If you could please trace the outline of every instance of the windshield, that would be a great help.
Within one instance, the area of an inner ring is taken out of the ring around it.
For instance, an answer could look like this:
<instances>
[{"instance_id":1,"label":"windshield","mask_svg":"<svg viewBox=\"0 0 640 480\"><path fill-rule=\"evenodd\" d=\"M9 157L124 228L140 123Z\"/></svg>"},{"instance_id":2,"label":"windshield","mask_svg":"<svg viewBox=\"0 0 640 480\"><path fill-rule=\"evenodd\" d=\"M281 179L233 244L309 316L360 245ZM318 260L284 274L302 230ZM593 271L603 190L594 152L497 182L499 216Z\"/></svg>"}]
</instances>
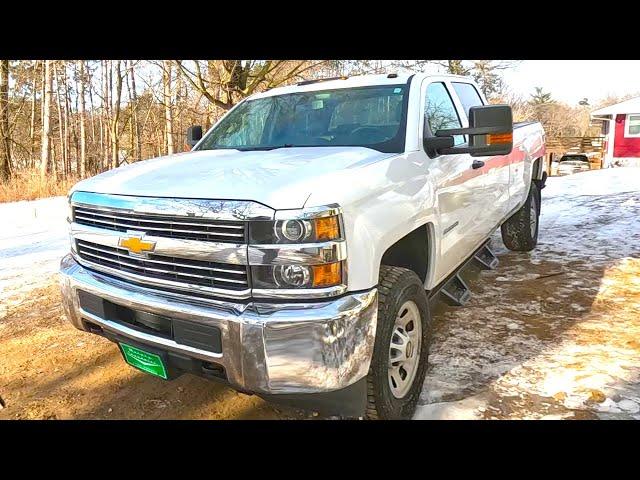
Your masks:
<instances>
[{"instance_id":1,"label":"windshield","mask_svg":"<svg viewBox=\"0 0 640 480\"><path fill-rule=\"evenodd\" d=\"M322 146L363 146L386 152L399 153L403 151L406 126L407 84L386 86L364 87L295 93L268 97L245 101L226 116L221 121L202 141L196 150L225 149L254 150L268 150L276 148Z\"/></svg>"}]
</instances>

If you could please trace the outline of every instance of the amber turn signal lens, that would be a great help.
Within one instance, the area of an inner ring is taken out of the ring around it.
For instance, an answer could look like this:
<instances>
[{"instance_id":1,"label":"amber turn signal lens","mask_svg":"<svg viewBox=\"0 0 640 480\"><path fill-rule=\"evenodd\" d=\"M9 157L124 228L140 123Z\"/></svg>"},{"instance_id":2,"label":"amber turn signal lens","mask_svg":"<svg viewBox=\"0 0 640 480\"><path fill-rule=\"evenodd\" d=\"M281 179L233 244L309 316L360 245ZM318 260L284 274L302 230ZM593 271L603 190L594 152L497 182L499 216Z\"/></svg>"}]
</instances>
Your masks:
<instances>
[{"instance_id":1,"label":"amber turn signal lens","mask_svg":"<svg viewBox=\"0 0 640 480\"><path fill-rule=\"evenodd\" d=\"M339 261L331 264L315 265L312 267L313 271L313 287L328 287L340 284L342 279L341 264Z\"/></svg>"},{"instance_id":2,"label":"amber turn signal lens","mask_svg":"<svg viewBox=\"0 0 640 480\"><path fill-rule=\"evenodd\" d=\"M513 139L513 133L501 133L499 134L487 134L486 139L487 145L504 144L512 143Z\"/></svg>"},{"instance_id":3,"label":"amber turn signal lens","mask_svg":"<svg viewBox=\"0 0 640 480\"><path fill-rule=\"evenodd\" d=\"M315 224L316 240L331 240L336 239L340 237L338 218L337 216L327 217L319 218L315 219Z\"/></svg>"}]
</instances>

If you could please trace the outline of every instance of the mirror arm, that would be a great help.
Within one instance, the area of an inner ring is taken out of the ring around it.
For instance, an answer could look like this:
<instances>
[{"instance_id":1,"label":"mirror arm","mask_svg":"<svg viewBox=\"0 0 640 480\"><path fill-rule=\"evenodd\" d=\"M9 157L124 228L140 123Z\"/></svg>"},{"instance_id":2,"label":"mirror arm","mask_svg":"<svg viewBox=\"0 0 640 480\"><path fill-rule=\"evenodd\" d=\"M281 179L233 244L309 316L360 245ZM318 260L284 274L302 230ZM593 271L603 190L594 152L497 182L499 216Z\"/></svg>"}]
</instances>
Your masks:
<instances>
[{"instance_id":1,"label":"mirror arm","mask_svg":"<svg viewBox=\"0 0 640 480\"><path fill-rule=\"evenodd\" d=\"M468 128L448 129L440 130L436 131L435 136L440 137L458 135L478 135L493 134L506 133L504 127L496 126L498 127L486 127Z\"/></svg>"},{"instance_id":2,"label":"mirror arm","mask_svg":"<svg viewBox=\"0 0 640 480\"><path fill-rule=\"evenodd\" d=\"M474 149L467 147L469 146L456 146L458 147L443 148L438 150L438 153L444 155L459 154L472 153Z\"/></svg>"}]
</instances>

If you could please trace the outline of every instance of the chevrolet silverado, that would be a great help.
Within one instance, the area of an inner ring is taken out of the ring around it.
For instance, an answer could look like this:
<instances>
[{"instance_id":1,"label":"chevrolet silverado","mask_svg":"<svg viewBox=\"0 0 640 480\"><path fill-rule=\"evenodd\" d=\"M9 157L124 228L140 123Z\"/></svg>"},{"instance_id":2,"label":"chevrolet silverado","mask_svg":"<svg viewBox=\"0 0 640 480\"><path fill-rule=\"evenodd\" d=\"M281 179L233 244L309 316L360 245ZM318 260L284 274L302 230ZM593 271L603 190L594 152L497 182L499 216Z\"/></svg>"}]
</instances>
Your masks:
<instances>
[{"instance_id":1,"label":"chevrolet silverado","mask_svg":"<svg viewBox=\"0 0 640 480\"><path fill-rule=\"evenodd\" d=\"M431 330L430 302L436 295L462 305L469 293L458 272L474 258L490 269L497 263L486 243L498 227L507 248L527 252L536 246L544 173L544 133L540 123L513 123L510 106L490 104L470 77L416 73L363 76L307 81L258 93L238 103L203 136L201 126L188 129L191 151L126 165L77 183L70 192L68 216L71 250L61 261L61 284L66 314L75 327L115 341L127 364L167 380L187 372L223 382L245 393L335 415L385 419L411 418L425 379Z\"/></svg>"}]
</instances>

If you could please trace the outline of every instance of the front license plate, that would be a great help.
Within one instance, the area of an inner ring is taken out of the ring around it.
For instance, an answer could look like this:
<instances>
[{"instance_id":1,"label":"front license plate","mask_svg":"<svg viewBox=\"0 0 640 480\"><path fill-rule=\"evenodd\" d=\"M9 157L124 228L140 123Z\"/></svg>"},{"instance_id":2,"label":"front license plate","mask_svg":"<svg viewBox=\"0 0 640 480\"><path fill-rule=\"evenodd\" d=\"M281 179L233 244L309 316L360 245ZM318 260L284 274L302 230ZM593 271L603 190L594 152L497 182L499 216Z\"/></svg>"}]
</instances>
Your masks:
<instances>
[{"instance_id":1,"label":"front license plate","mask_svg":"<svg viewBox=\"0 0 640 480\"><path fill-rule=\"evenodd\" d=\"M132 366L152 375L167 379L167 373L161 357L155 354L147 352L135 347L128 345L124 343L120 343L126 362Z\"/></svg>"}]
</instances>

